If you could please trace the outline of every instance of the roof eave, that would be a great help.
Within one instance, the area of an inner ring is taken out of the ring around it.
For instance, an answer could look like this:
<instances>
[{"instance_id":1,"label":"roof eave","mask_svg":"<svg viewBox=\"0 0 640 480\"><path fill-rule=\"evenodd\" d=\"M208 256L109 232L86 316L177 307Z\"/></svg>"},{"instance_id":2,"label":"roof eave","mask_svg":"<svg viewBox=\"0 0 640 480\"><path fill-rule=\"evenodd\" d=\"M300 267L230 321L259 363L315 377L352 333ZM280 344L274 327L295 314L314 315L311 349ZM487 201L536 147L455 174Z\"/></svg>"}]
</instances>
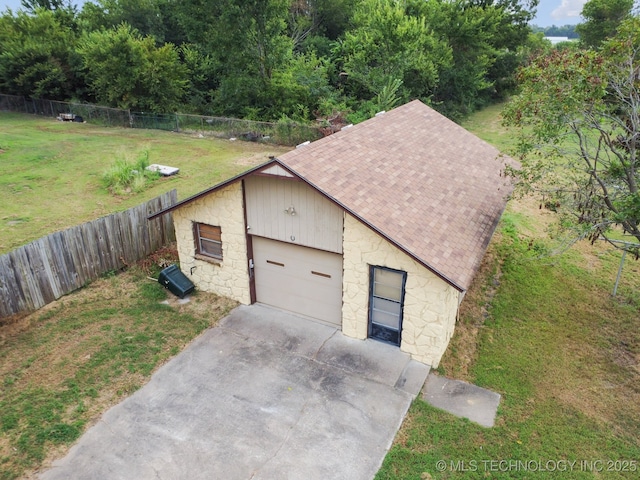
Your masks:
<instances>
[{"instance_id":1,"label":"roof eave","mask_svg":"<svg viewBox=\"0 0 640 480\"><path fill-rule=\"evenodd\" d=\"M402 245L389 236L348 207L324 191L307 179L292 169L286 163L275 157L261 164L216 185L189 197L171 206L157 212L147 217L149 221L170 212L171 212L185 205L197 200L245 178L261 170L277 164L289 173L302 181L318 192L330 201L351 215L372 231L386 240L428 270L460 292L465 292L466 289L450 278L433 267Z\"/></svg>"},{"instance_id":2,"label":"roof eave","mask_svg":"<svg viewBox=\"0 0 640 480\"><path fill-rule=\"evenodd\" d=\"M272 159L235 176L228 179L205 190L195 194L171 206L157 212L147 217L148 221L165 214L177 209L185 205L223 188L238 181L240 181L256 172L274 164L275 164L277 159L273 158Z\"/></svg>"},{"instance_id":3,"label":"roof eave","mask_svg":"<svg viewBox=\"0 0 640 480\"><path fill-rule=\"evenodd\" d=\"M411 258L434 274L460 292L465 292L466 289L433 267L402 245L389 236L345 205L296 172L279 159L274 157L275 162L288 172L307 184L312 188L320 193L329 200L351 215L372 231L386 240Z\"/></svg>"}]
</instances>

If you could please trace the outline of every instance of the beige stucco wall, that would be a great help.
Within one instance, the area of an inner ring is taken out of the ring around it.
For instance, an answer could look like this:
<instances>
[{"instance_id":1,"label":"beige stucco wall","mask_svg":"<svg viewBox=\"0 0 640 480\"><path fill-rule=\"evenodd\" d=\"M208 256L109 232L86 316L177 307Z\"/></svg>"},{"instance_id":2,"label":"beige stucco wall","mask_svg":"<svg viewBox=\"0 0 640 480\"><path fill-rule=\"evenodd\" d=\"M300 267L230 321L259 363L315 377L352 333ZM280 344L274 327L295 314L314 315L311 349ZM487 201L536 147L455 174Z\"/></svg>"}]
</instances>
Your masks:
<instances>
[{"instance_id":1,"label":"beige stucco wall","mask_svg":"<svg viewBox=\"0 0 640 480\"><path fill-rule=\"evenodd\" d=\"M250 299L246 240L243 207L242 182L235 182L220 190L212 193L176 210L173 215L181 270L192 280L198 289L229 297L243 304L250 304ZM193 234L193 222L198 222L221 227L221 237L223 253L223 260L218 264L194 258L195 246Z\"/></svg>"},{"instance_id":2,"label":"beige stucco wall","mask_svg":"<svg viewBox=\"0 0 640 480\"><path fill-rule=\"evenodd\" d=\"M368 228L349 214L345 214L343 251L344 255L343 300L343 320L342 331L346 335L362 339L367 338L369 293L369 265L382 266L407 272L407 278L401 340L401 349L419 361L437 367L453 333L459 300L459 292L434 274Z\"/></svg>"}]
</instances>

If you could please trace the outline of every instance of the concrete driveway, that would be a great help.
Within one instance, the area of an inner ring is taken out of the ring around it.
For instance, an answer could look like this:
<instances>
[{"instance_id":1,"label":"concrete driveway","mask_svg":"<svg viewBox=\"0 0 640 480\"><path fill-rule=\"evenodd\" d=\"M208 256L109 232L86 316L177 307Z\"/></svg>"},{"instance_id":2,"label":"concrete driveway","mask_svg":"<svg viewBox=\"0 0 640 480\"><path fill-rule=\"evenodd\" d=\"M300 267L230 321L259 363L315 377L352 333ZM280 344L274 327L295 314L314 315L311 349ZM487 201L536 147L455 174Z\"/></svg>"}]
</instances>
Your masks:
<instances>
[{"instance_id":1,"label":"concrete driveway","mask_svg":"<svg viewBox=\"0 0 640 480\"><path fill-rule=\"evenodd\" d=\"M377 471L411 403L424 384L429 368L411 359L395 347L371 340L363 341L347 338L334 328L261 305L238 307L216 327L208 330L182 352L155 373L148 384L105 414L98 423L85 433L65 458L57 461L39 477L45 480L64 479L188 479L274 479L371 479Z\"/></svg>"}]
</instances>

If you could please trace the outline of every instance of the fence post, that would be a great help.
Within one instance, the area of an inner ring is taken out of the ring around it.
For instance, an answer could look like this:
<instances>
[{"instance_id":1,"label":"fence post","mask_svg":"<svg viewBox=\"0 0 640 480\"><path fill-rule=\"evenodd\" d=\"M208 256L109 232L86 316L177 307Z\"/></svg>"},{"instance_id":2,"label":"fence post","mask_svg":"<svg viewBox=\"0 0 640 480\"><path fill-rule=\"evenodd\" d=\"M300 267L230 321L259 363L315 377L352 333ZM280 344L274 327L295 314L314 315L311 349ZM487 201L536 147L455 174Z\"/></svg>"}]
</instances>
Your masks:
<instances>
[{"instance_id":1,"label":"fence post","mask_svg":"<svg viewBox=\"0 0 640 480\"><path fill-rule=\"evenodd\" d=\"M624 264L627 251L623 250L619 267L617 274L613 291L612 296L616 296L619 283L623 267Z\"/></svg>"}]
</instances>

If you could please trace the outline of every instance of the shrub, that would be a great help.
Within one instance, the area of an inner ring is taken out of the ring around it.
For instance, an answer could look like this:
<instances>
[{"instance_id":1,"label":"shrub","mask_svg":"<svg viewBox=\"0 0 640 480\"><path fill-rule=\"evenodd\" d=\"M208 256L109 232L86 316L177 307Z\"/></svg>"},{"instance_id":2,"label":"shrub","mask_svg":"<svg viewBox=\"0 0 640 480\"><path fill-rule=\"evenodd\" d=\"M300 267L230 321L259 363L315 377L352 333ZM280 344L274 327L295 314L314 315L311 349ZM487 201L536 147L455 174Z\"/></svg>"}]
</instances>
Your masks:
<instances>
[{"instance_id":1,"label":"shrub","mask_svg":"<svg viewBox=\"0 0 640 480\"><path fill-rule=\"evenodd\" d=\"M136 160L132 161L125 158L118 158L104 174L103 179L107 188L115 195L123 195L133 193L138 193L144 190L148 184L159 177L159 173L145 169L149 166L149 154L148 150L144 150Z\"/></svg>"}]
</instances>

